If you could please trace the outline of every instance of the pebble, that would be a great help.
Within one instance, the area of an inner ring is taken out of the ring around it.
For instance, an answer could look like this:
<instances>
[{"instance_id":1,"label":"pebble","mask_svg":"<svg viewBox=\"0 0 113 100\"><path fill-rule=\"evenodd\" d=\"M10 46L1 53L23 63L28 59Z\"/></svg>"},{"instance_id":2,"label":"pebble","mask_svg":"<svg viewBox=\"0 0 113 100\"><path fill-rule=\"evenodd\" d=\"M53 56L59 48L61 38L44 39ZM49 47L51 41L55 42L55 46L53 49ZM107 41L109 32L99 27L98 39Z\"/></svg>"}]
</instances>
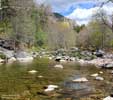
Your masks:
<instances>
[{"instance_id":1,"label":"pebble","mask_svg":"<svg viewBox=\"0 0 113 100\"><path fill-rule=\"evenodd\" d=\"M98 73L103 74L103 72L101 71Z\"/></svg>"}]
</instances>

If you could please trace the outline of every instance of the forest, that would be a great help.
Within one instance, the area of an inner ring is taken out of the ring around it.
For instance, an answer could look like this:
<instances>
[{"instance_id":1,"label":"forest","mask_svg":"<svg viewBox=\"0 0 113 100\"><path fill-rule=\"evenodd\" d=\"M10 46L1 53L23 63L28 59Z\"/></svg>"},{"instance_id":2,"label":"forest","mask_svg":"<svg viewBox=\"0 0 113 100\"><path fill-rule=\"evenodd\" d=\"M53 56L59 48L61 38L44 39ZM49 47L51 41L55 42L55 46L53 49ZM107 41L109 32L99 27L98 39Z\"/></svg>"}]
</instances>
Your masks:
<instances>
[{"instance_id":1,"label":"forest","mask_svg":"<svg viewBox=\"0 0 113 100\"><path fill-rule=\"evenodd\" d=\"M19 49L26 48L45 48L54 50L57 49L61 48L68 49L72 47L76 47L88 48L92 47L93 48L112 48L113 46L113 35L112 37L113 31L113 14L111 15L107 15L107 12L102 9L102 6L97 12L93 14L92 19L89 23L88 25L77 25L76 21L71 19L69 19L62 15L58 13L54 12L52 12L52 9L50 5L43 4L39 4L32 0L27 1L25 0L19 1L21 0L1 0L0 19L0 38L4 40L4 39L11 42L10 43L11 48L17 48L15 49L21 48ZM105 2L104 1L103 6Z\"/></svg>"}]
</instances>

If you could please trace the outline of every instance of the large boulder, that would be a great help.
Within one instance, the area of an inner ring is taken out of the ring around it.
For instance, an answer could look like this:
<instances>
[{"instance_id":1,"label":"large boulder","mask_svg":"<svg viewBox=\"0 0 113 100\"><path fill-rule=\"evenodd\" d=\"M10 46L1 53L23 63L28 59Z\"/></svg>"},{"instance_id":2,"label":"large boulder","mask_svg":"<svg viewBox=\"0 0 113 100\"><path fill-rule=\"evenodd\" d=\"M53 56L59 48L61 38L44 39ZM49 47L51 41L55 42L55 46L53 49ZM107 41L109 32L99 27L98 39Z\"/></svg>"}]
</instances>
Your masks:
<instances>
[{"instance_id":1,"label":"large boulder","mask_svg":"<svg viewBox=\"0 0 113 100\"><path fill-rule=\"evenodd\" d=\"M93 53L98 57L103 57L105 53L105 52L101 50L97 50L97 51Z\"/></svg>"},{"instance_id":2,"label":"large boulder","mask_svg":"<svg viewBox=\"0 0 113 100\"><path fill-rule=\"evenodd\" d=\"M113 63L110 63L106 65L105 68L109 68L107 69L113 68Z\"/></svg>"},{"instance_id":3,"label":"large boulder","mask_svg":"<svg viewBox=\"0 0 113 100\"><path fill-rule=\"evenodd\" d=\"M59 61L63 58L61 56L57 56L55 59L56 62L61 62Z\"/></svg>"},{"instance_id":4,"label":"large boulder","mask_svg":"<svg viewBox=\"0 0 113 100\"><path fill-rule=\"evenodd\" d=\"M5 55L7 59L8 58L14 57L14 52L15 51L11 50L2 49L0 52L1 53Z\"/></svg>"},{"instance_id":5,"label":"large boulder","mask_svg":"<svg viewBox=\"0 0 113 100\"><path fill-rule=\"evenodd\" d=\"M107 62L109 63L102 64L100 67L107 69L112 69L113 67L113 62Z\"/></svg>"},{"instance_id":6,"label":"large boulder","mask_svg":"<svg viewBox=\"0 0 113 100\"><path fill-rule=\"evenodd\" d=\"M12 57L8 59L8 63L12 63L16 61L16 58L14 57Z\"/></svg>"},{"instance_id":7,"label":"large boulder","mask_svg":"<svg viewBox=\"0 0 113 100\"><path fill-rule=\"evenodd\" d=\"M17 60L17 61L22 62L32 62L33 60L32 54L31 56L29 53L28 53L24 51L18 51L15 55L15 56Z\"/></svg>"}]
</instances>

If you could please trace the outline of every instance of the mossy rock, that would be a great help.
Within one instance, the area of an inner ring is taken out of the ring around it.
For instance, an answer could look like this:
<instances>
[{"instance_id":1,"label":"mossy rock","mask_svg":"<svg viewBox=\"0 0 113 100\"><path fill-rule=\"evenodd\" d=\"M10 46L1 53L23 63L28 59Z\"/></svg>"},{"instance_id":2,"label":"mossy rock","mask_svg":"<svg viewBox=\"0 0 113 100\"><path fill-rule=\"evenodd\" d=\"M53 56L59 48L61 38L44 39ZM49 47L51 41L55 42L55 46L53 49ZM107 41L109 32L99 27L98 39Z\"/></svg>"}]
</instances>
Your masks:
<instances>
[{"instance_id":1,"label":"mossy rock","mask_svg":"<svg viewBox=\"0 0 113 100\"><path fill-rule=\"evenodd\" d=\"M6 59L6 55L5 55L2 53L0 53L0 58L2 59Z\"/></svg>"}]
</instances>

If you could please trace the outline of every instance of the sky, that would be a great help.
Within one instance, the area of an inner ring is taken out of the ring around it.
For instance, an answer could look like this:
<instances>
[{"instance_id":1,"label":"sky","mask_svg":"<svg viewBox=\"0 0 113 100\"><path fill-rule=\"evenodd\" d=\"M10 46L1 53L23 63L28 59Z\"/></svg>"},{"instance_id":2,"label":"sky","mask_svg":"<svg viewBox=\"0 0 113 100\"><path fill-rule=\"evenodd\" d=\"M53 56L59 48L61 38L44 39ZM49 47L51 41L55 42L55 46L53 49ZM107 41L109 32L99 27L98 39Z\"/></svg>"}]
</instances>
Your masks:
<instances>
[{"instance_id":1,"label":"sky","mask_svg":"<svg viewBox=\"0 0 113 100\"><path fill-rule=\"evenodd\" d=\"M105 0L38 0L36 1L40 4L42 3L46 4L51 5L53 12L57 12L61 14L70 19L71 19L75 20L77 24L81 25L82 24L88 24L88 21L89 23L91 19L93 14L97 12L100 7L97 5L100 5L103 1L107 1ZM109 13L107 14L111 14L113 11L113 3L107 3L107 4L103 6L103 9Z\"/></svg>"}]
</instances>

